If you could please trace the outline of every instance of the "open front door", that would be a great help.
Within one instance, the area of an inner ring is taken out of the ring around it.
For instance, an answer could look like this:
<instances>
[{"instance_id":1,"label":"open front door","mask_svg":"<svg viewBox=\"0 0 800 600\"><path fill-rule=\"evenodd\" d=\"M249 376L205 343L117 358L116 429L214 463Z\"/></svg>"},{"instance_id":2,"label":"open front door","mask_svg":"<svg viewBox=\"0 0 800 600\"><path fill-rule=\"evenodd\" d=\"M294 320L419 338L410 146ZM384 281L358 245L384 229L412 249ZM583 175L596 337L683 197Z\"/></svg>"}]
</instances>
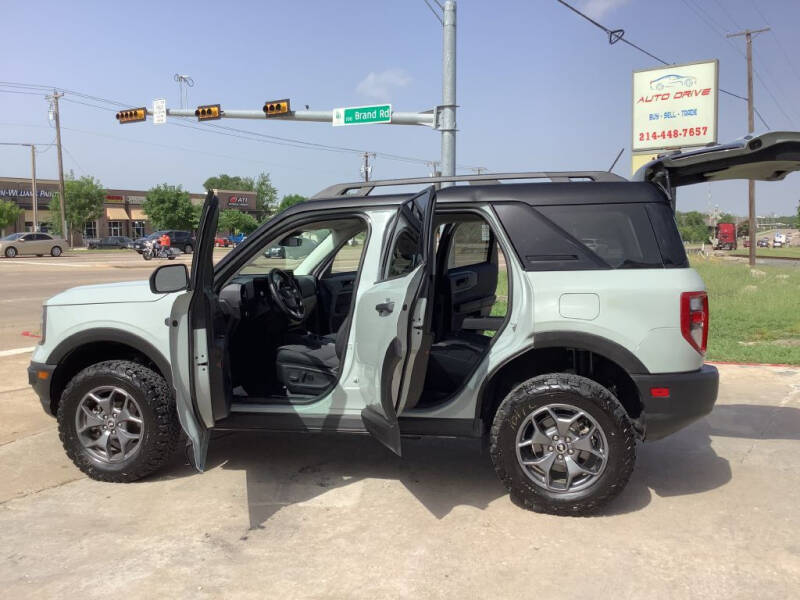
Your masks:
<instances>
[{"instance_id":1,"label":"open front door","mask_svg":"<svg viewBox=\"0 0 800 600\"><path fill-rule=\"evenodd\" d=\"M385 236L379 279L359 300L355 313L355 329L358 340L355 350L366 375L362 384L367 391L368 402L361 414L365 428L382 443L399 455L401 446L398 418L404 407L415 405L422 390L431 341L430 324L433 300L434 246L433 234L434 188L429 188L402 204L390 227L389 234Z\"/></svg>"},{"instance_id":2,"label":"open front door","mask_svg":"<svg viewBox=\"0 0 800 600\"><path fill-rule=\"evenodd\" d=\"M698 150L664 156L641 167L634 176L634 180L655 182L670 190L677 187L701 182L734 179L744 179L774 181L783 179L788 173L800 170L800 132L769 132L759 136L743 139L731 144L714 146Z\"/></svg>"},{"instance_id":3,"label":"open front door","mask_svg":"<svg viewBox=\"0 0 800 600\"><path fill-rule=\"evenodd\" d=\"M170 350L178 416L192 446L194 466L200 471L204 469L209 437L208 429L214 425L213 397L215 393L225 395L225 390L219 389L224 357L216 355L214 323L216 300L213 291L213 248L219 213L219 200L213 192L209 191L204 204L197 236L197 247L193 257L189 290L175 299L170 318Z\"/></svg>"}]
</instances>

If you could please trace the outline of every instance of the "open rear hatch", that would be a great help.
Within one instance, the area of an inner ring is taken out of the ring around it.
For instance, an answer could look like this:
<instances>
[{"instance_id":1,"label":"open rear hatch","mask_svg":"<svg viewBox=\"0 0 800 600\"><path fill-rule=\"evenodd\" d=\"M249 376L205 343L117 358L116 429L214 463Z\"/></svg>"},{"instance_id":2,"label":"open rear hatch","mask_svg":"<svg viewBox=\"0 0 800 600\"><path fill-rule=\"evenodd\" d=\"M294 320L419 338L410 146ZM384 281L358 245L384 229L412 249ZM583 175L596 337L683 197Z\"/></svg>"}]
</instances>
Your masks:
<instances>
[{"instance_id":1,"label":"open rear hatch","mask_svg":"<svg viewBox=\"0 0 800 600\"><path fill-rule=\"evenodd\" d=\"M650 181L660 185L670 192L676 187L709 181L717 181L735 179L746 179L770 181L782 180L788 173L800 170L800 132L784 132L778 131L766 133L755 137L747 137L726 145L718 145L692 151L666 155L646 164L637 171L633 178L634 181Z\"/></svg>"}]
</instances>

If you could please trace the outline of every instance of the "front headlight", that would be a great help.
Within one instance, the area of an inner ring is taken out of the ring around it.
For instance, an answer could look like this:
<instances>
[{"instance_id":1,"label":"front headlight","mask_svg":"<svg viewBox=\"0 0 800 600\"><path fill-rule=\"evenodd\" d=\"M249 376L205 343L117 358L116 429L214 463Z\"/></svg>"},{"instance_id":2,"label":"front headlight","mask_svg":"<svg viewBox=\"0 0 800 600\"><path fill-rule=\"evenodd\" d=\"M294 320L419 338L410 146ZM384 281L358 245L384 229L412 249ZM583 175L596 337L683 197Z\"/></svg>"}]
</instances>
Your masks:
<instances>
[{"instance_id":1,"label":"front headlight","mask_svg":"<svg viewBox=\"0 0 800 600\"><path fill-rule=\"evenodd\" d=\"M46 333L47 311L47 305L43 305L41 322L40 331L40 338L39 345L43 345L45 343Z\"/></svg>"}]
</instances>

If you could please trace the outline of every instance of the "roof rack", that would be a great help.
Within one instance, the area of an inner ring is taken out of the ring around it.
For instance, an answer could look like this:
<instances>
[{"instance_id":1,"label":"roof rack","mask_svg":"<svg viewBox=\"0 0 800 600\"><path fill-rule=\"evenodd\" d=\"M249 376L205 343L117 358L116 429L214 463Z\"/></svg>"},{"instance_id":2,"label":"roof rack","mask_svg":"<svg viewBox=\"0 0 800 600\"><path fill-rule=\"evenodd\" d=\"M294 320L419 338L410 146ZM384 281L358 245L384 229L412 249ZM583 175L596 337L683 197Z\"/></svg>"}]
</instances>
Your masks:
<instances>
[{"instance_id":1,"label":"roof rack","mask_svg":"<svg viewBox=\"0 0 800 600\"><path fill-rule=\"evenodd\" d=\"M328 187L315 194L312 198L329 198L343 196L368 196L376 187L393 187L418 184L436 184L452 182L468 182L472 185L481 184L500 184L502 180L533 179L548 179L553 182L589 181L596 182L611 182L628 181L624 178L608 171L571 171L567 172L532 172L494 173L470 175L426 177L345 183L336 184Z\"/></svg>"}]
</instances>

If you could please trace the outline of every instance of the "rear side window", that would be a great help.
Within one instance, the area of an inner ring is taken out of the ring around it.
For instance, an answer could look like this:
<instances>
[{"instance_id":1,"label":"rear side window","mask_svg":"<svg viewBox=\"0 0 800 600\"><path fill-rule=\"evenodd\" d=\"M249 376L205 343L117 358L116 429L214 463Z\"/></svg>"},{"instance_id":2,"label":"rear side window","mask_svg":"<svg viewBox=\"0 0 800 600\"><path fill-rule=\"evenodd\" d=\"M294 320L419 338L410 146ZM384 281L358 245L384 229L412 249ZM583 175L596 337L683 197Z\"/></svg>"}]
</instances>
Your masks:
<instances>
[{"instance_id":1,"label":"rear side window","mask_svg":"<svg viewBox=\"0 0 800 600\"><path fill-rule=\"evenodd\" d=\"M662 260L644 204L604 204L602 205L542 206L536 208L539 212L598 256L613 269L626 268L662 268Z\"/></svg>"},{"instance_id":2,"label":"rear side window","mask_svg":"<svg viewBox=\"0 0 800 600\"><path fill-rule=\"evenodd\" d=\"M670 240L669 223L663 223L663 213L656 211L665 246L670 252L669 257L662 257L662 248L655 233L647 203L612 203L596 204L533 206L521 203L494 204L494 206L526 270L531 271L653 268L683 265L673 246L674 240Z\"/></svg>"},{"instance_id":3,"label":"rear side window","mask_svg":"<svg viewBox=\"0 0 800 600\"><path fill-rule=\"evenodd\" d=\"M489 257L491 242L491 231L488 224L484 222L466 222L458 225L454 234L448 262L448 269L456 268L484 263L489 261Z\"/></svg>"},{"instance_id":4,"label":"rear side window","mask_svg":"<svg viewBox=\"0 0 800 600\"><path fill-rule=\"evenodd\" d=\"M648 203L646 207L661 253L664 266L668 268L685 268L689 266L688 258L675 220L675 216L671 208L665 204Z\"/></svg>"}]
</instances>

